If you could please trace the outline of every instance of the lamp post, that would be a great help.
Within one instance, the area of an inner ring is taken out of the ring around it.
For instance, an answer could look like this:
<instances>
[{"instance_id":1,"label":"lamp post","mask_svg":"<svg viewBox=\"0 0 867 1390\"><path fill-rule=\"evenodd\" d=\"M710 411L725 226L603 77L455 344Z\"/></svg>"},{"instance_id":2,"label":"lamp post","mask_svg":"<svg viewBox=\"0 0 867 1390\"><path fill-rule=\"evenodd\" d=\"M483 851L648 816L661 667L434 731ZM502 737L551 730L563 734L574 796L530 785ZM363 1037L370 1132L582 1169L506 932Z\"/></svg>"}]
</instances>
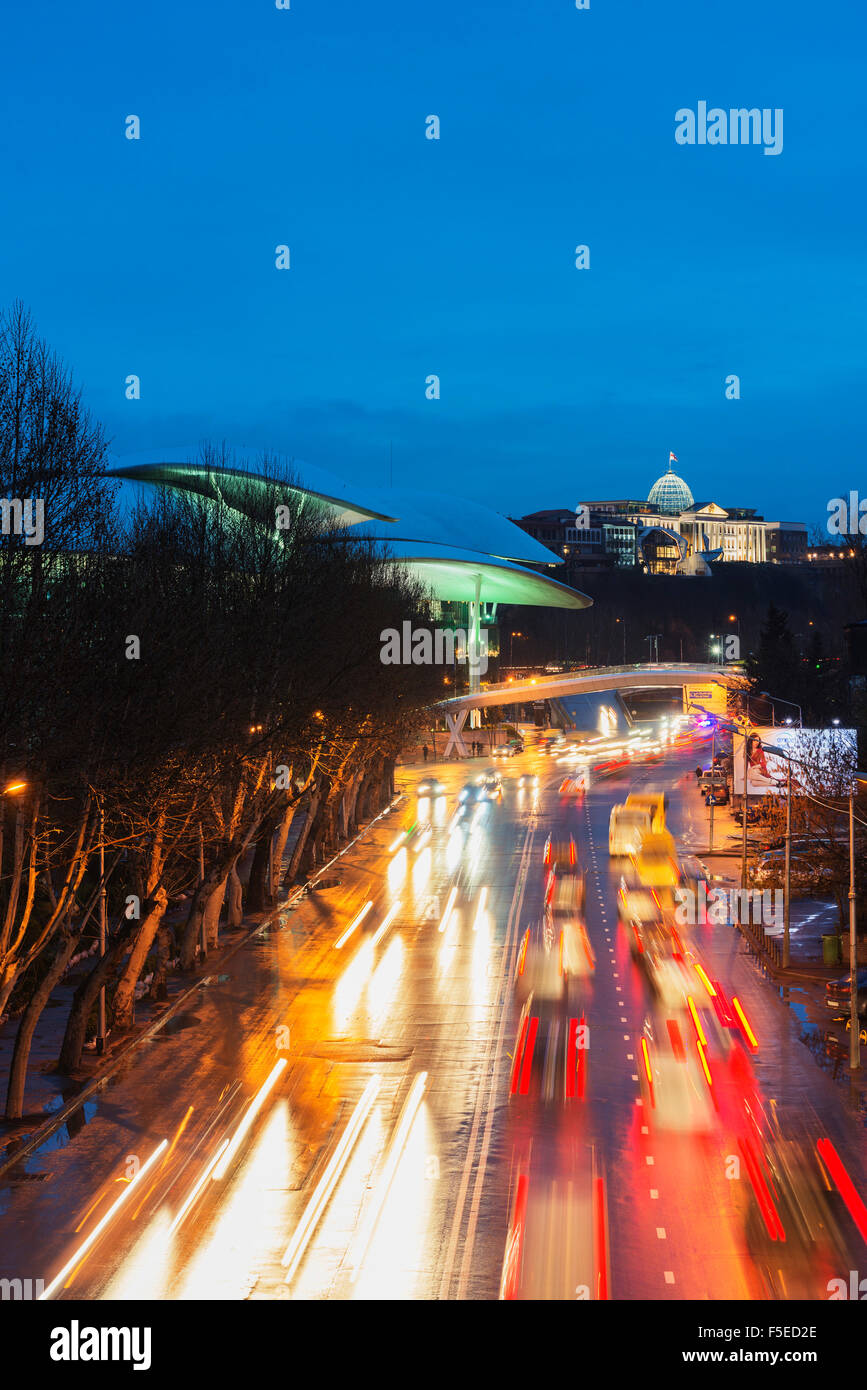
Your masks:
<instances>
[{"instance_id":1,"label":"lamp post","mask_svg":"<svg viewBox=\"0 0 867 1390\"><path fill-rule=\"evenodd\" d=\"M791 882L791 807L792 795L791 758L787 758L787 794L785 848L784 914L783 968L788 968L790 963L790 904Z\"/></svg>"},{"instance_id":2,"label":"lamp post","mask_svg":"<svg viewBox=\"0 0 867 1390\"><path fill-rule=\"evenodd\" d=\"M626 665L626 654L627 630L625 621L618 618L615 619L616 624L622 624L623 634L623 664Z\"/></svg>"},{"instance_id":3,"label":"lamp post","mask_svg":"<svg viewBox=\"0 0 867 1390\"><path fill-rule=\"evenodd\" d=\"M99 898L99 954L101 960L104 956L106 950L107 902L105 875L104 806L102 795L99 796L99 873L100 877ZM97 1055L104 1055L106 1042L106 1006L105 987L104 984L99 993L96 1051Z\"/></svg>"},{"instance_id":4,"label":"lamp post","mask_svg":"<svg viewBox=\"0 0 867 1390\"><path fill-rule=\"evenodd\" d=\"M798 710L799 718L799 726L803 727L802 709L799 704L776 696L767 691L762 691L761 694L772 701L786 704L788 706ZM772 706L772 719L775 725L775 713Z\"/></svg>"},{"instance_id":5,"label":"lamp post","mask_svg":"<svg viewBox=\"0 0 867 1390\"><path fill-rule=\"evenodd\" d=\"M849 793L849 860L850 876L848 897L849 901L849 954L850 976L850 1073L860 1069L860 1043L858 1009L855 882L854 825L854 807L855 785L853 781Z\"/></svg>"},{"instance_id":6,"label":"lamp post","mask_svg":"<svg viewBox=\"0 0 867 1390\"><path fill-rule=\"evenodd\" d=\"M715 738L716 726L714 722L712 729L711 762L710 787L710 808L709 831L709 853L713 852L714 819L715 807L715 781L713 772L715 759Z\"/></svg>"},{"instance_id":7,"label":"lamp post","mask_svg":"<svg viewBox=\"0 0 867 1390\"><path fill-rule=\"evenodd\" d=\"M747 889L747 823L748 801L748 733L749 723L746 719L743 724L743 786L742 809L742 848L741 871L741 889Z\"/></svg>"}]
</instances>

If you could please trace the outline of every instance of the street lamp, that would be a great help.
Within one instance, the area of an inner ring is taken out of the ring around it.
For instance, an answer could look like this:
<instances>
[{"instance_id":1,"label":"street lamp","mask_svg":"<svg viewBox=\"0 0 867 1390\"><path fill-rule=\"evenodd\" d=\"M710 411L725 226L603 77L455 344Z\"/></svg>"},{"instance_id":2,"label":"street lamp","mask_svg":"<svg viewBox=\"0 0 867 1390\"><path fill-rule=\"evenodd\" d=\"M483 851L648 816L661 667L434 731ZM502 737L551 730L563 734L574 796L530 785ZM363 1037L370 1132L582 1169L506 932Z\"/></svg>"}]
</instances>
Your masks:
<instances>
[{"instance_id":1,"label":"street lamp","mask_svg":"<svg viewBox=\"0 0 867 1390\"><path fill-rule=\"evenodd\" d=\"M774 702L784 703L788 706L798 709L799 715L799 726L803 728L802 708L795 702L789 701L774 695L767 691L760 691L762 695ZM775 726L775 712L772 705L772 719ZM791 724L792 720L788 720L787 723Z\"/></svg>"},{"instance_id":2,"label":"street lamp","mask_svg":"<svg viewBox=\"0 0 867 1390\"><path fill-rule=\"evenodd\" d=\"M2 790L1 795L15 795L28 788L28 784L25 780L7 784Z\"/></svg>"}]
</instances>

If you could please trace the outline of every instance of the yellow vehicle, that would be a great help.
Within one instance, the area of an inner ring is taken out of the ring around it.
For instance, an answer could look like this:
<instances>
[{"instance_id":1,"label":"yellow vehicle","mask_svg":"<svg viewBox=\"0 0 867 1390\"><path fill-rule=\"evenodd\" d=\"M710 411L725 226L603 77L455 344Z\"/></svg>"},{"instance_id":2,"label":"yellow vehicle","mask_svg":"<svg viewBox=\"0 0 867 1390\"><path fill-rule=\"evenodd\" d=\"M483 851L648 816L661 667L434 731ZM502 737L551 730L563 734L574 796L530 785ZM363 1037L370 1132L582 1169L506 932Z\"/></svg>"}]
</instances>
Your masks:
<instances>
[{"instance_id":1,"label":"yellow vehicle","mask_svg":"<svg viewBox=\"0 0 867 1390\"><path fill-rule=\"evenodd\" d=\"M609 824L609 853L611 857L632 855L638 851L642 837L652 829L650 812L648 808L618 804L611 809Z\"/></svg>"},{"instance_id":2,"label":"yellow vehicle","mask_svg":"<svg viewBox=\"0 0 867 1390\"><path fill-rule=\"evenodd\" d=\"M680 882L680 870L677 859L674 839L668 831L644 835L636 855L632 856L637 876L642 887L649 888L676 887Z\"/></svg>"},{"instance_id":3,"label":"yellow vehicle","mask_svg":"<svg viewBox=\"0 0 867 1390\"><path fill-rule=\"evenodd\" d=\"M665 817L666 795L660 791L648 791L643 793L633 793L628 795L624 806L629 809L649 811L651 823L651 830L655 833L665 831Z\"/></svg>"}]
</instances>

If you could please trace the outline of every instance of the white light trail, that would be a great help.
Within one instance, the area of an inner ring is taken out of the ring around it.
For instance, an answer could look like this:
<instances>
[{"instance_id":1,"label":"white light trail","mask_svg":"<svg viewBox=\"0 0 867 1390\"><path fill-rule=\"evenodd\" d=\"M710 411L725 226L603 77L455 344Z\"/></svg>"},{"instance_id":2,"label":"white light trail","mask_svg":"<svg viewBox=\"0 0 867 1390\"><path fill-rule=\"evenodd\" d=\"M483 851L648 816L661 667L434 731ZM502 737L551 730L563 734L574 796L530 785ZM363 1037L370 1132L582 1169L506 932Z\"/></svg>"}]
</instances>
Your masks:
<instances>
[{"instance_id":1,"label":"white light trail","mask_svg":"<svg viewBox=\"0 0 867 1390\"><path fill-rule=\"evenodd\" d=\"M381 1086L381 1076L375 1075L369 1081L325 1170L307 1206L296 1230L281 1260L282 1266L288 1266L285 1283L291 1282L318 1222L368 1116Z\"/></svg>"},{"instance_id":2,"label":"white light trail","mask_svg":"<svg viewBox=\"0 0 867 1390\"><path fill-rule=\"evenodd\" d=\"M402 906L401 900L397 900L392 906L372 939L371 945L375 947L383 938Z\"/></svg>"},{"instance_id":3,"label":"white light trail","mask_svg":"<svg viewBox=\"0 0 867 1390\"><path fill-rule=\"evenodd\" d=\"M348 926L346 930L335 944L335 949L341 949L366 916L373 906L372 900L369 900Z\"/></svg>"},{"instance_id":4,"label":"white light trail","mask_svg":"<svg viewBox=\"0 0 867 1390\"><path fill-rule=\"evenodd\" d=\"M217 1181L224 1177L230 1164L263 1104L287 1064L286 1057L279 1059L266 1080L253 1099L230 1142L212 1173L212 1180Z\"/></svg>"},{"instance_id":5,"label":"white light trail","mask_svg":"<svg viewBox=\"0 0 867 1390\"><path fill-rule=\"evenodd\" d=\"M448 925L457 895L457 886L453 885L449 895L444 913L438 928L439 933L443 933Z\"/></svg>"},{"instance_id":6,"label":"white light trail","mask_svg":"<svg viewBox=\"0 0 867 1390\"><path fill-rule=\"evenodd\" d=\"M157 1148L79 1247L76 1252L39 1296L39 1300L48 1300L71 1272L80 1262L126 1201L168 1146L168 1140L164 1139Z\"/></svg>"},{"instance_id":7,"label":"white light trail","mask_svg":"<svg viewBox=\"0 0 867 1390\"><path fill-rule=\"evenodd\" d=\"M354 1282L374 1233L405 1147L417 1112L420 1105L427 1079L427 1072L422 1072L417 1075L406 1101L385 1162L377 1189L366 1212L363 1226L349 1253L351 1265L351 1281Z\"/></svg>"}]
</instances>

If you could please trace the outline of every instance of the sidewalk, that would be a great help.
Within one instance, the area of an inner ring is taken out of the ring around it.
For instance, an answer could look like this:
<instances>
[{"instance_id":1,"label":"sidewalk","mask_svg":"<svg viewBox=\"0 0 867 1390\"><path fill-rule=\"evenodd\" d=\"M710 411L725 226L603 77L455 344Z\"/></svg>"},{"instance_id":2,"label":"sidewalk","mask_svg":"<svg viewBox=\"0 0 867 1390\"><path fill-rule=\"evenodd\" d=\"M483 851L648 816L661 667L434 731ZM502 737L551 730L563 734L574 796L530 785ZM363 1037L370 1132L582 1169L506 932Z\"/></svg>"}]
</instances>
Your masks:
<instances>
[{"instance_id":1,"label":"sidewalk","mask_svg":"<svg viewBox=\"0 0 867 1390\"><path fill-rule=\"evenodd\" d=\"M797 897L790 902L790 964L786 969L781 966L784 929L781 921L770 926L761 922L743 928L732 921L731 930L739 932L746 949L755 957L768 982L795 1011L803 1026L802 1041L812 1052L818 1065L859 1093L861 1110L867 1109L867 1049L862 1042L862 1068L853 1075L848 1071L849 1037L844 1025L835 1021L825 1002L827 982L848 975L848 937L844 938L843 960L835 966L824 965L822 936L836 934L839 924L838 906L832 900ZM707 845L690 849L706 865L719 887L740 888L742 826L735 821L729 805L714 807L714 854L707 853ZM709 831L710 811L693 777L684 780L684 793L698 821ZM782 914L781 898L775 902L775 919ZM737 835L736 848L728 837ZM751 848L748 832L748 857Z\"/></svg>"},{"instance_id":2,"label":"sidewalk","mask_svg":"<svg viewBox=\"0 0 867 1390\"><path fill-rule=\"evenodd\" d=\"M167 1001L153 1002L144 997L135 1002L133 1027L107 1036L105 1054L98 1056L93 1045L86 1045L77 1072L66 1076L56 1070L72 996L93 963L90 955L70 971L54 990L36 1028L30 1054L25 1100L25 1113L21 1120L9 1121L0 1117L0 1173L13 1157L16 1162L35 1147L44 1147L54 1132L67 1123L70 1137L87 1121L78 1111L89 1103L88 1097L102 1088L110 1075L127 1064L127 1058L148 1038L166 1026L171 1030L173 1017L211 980L220 982L227 964L243 947L304 898L331 866L403 799L398 793L387 808L371 819L327 862L318 868L305 884L280 892L279 901L261 913L246 913L239 927L231 931L221 926L219 943L189 975L170 973L167 980ZM0 1027L0 1110L4 1103L19 1018L8 1018ZM283 866L287 867L295 841L293 836L284 851ZM186 908L176 909L182 920Z\"/></svg>"}]
</instances>

